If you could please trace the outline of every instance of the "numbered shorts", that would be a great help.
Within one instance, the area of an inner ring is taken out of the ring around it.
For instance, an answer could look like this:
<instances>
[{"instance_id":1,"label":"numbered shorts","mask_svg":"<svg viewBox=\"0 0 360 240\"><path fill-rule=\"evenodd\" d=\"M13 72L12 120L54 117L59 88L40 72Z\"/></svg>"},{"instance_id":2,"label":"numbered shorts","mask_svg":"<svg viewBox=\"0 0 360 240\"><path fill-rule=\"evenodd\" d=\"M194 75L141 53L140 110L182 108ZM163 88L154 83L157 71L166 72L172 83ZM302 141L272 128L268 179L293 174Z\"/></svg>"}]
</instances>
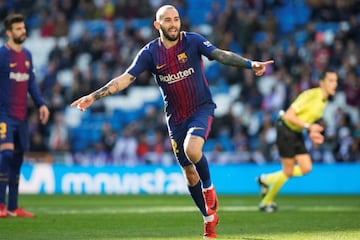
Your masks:
<instances>
[{"instance_id":1,"label":"numbered shorts","mask_svg":"<svg viewBox=\"0 0 360 240\"><path fill-rule=\"evenodd\" d=\"M29 137L27 121L22 121L11 118L6 116L1 116L0 114L0 144L7 143L13 143L15 146L15 150L19 150L24 152L28 150L29 144Z\"/></svg>"},{"instance_id":2,"label":"numbered shorts","mask_svg":"<svg viewBox=\"0 0 360 240\"><path fill-rule=\"evenodd\" d=\"M185 121L182 123L177 125L169 126L169 133L173 148L173 150L177 160L181 166L188 166L192 164L187 158L184 151L184 146L183 148L185 137L189 134L199 136L206 140L209 134L214 115L215 105L213 104L207 104L201 108Z\"/></svg>"}]
</instances>

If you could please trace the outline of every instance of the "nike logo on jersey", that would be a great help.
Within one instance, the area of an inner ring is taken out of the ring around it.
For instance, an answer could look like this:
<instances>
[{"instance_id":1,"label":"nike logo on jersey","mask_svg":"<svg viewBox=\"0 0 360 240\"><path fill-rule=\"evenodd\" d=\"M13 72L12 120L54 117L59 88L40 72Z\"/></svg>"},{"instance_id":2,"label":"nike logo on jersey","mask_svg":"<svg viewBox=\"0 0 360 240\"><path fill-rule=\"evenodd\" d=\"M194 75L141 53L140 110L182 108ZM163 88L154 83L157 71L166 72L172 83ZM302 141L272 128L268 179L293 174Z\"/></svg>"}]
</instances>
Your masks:
<instances>
[{"instance_id":1,"label":"nike logo on jersey","mask_svg":"<svg viewBox=\"0 0 360 240\"><path fill-rule=\"evenodd\" d=\"M16 61L15 63L10 63L9 66L11 68L13 68L17 66L17 65Z\"/></svg>"},{"instance_id":2,"label":"nike logo on jersey","mask_svg":"<svg viewBox=\"0 0 360 240\"><path fill-rule=\"evenodd\" d=\"M157 65L156 68L157 70L161 69L167 65L168 64L163 64L161 65Z\"/></svg>"}]
</instances>

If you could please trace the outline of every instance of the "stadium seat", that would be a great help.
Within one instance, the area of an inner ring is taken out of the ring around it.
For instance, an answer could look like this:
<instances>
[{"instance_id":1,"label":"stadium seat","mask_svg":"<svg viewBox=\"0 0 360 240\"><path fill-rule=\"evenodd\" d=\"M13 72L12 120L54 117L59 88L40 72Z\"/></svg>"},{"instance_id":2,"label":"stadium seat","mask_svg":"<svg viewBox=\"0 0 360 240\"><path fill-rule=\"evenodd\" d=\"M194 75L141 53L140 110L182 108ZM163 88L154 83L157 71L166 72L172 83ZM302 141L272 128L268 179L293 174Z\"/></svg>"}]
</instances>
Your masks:
<instances>
[{"instance_id":1,"label":"stadium seat","mask_svg":"<svg viewBox=\"0 0 360 240\"><path fill-rule=\"evenodd\" d=\"M296 47L299 48L303 46L308 38L308 34L307 31L297 31L294 35Z\"/></svg>"},{"instance_id":2,"label":"stadium seat","mask_svg":"<svg viewBox=\"0 0 360 240\"><path fill-rule=\"evenodd\" d=\"M134 18L136 19L132 19L130 25L133 29L139 29L144 27L147 28L152 27L152 22L154 21L150 18Z\"/></svg>"},{"instance_id":3,"label":"stadium seat","mask_svg":"<svg viewBox=\"0 0 360 240\"><path fill-rule=\"evenodd\" d=\"M89 138L88 133L89 132L87 128L77 127L70 129L70 131L71 147L73 152L79 152L84 150L88 147L89 141L88 142Z\"/></svg>"},{"instance_id":4,"label":"stadium seat","mask_svg":"<svg viewBox=\"0 0 360 240\"><path fill-rule=\"evenodd\" d=\"M86 29L89 31L90 35L90 36L94 36L100 34L104 34L106 29L106 22L102 20L89 20L91 21L87 21L85 27L86 25Z\"/></svg>"},{"instance_id":5,"label":"stadium seat","mask_svg":"<svg viewBox=\"0 0 360 240\"><path fill-rule=\"evenodd\" d=\"M278 20L280 34L287 34L293 32L295 28L296 22L294 12L295 11L293 6L291 3L287 3L289 4L286 4L281 7L279 7L274 10L275 15Z\"/></svg>"},{"instance_id":6,"label":"stadium seat","mask_svg":"<svg viewBox=\"0 0 360 240\"><path fill-rule=\"evenodd\" d=\"M113 22L113 25L114 29L116 32L120 32L124 30L126 25L126 23L124 19L118 18L119 19L115 19Z\"/></svg>"},{"instance_id":7,"label":"stadium seat","mask_svg":"<svg viewBox=\"0 0 360 240\"><path fill-rule=\"evenodd\" d=\"M294 12L295 18L295 24L299 26L304 25L308 22L311 15L311 10L307 5L305 1L306 0L298 0L294 2L294 8L295 14Z\"/></svg>"},{"instance_id":8,"label":"stadium seat","mask_svg":"<svg viewBox=\"0 0 360 240\"><path fill-rule=\"evenodd\" d=\"M215 139L209 139L205 142L204 146L203 150L205 151L203 152L212 152L214 150L217 143Z\"/></svg>"},{"instance_id":9,"label":"stadium seat","mask_svg":"<svg viewBox=\"0 0 360 240\"><path fill-rule=\"evenodd\" d=\"M265 32L261 31L257 31L256 33L255 31L254 38L255 39L253 39L255 43L260 43L266 40L267 37Z\"/></svg>"},{"instance_id":10,"label":"stadium seat","mask_svg":"<svg viewBox=\"0 0 360 240\"><path fill-rule=\"evenodd\" d=\"M323 32L327 31L328 30L332 31L334 33L338 32L340 28L338 23L334 22L317 22L315 25L315 27L316 31Z\"/></svg>"}]
</instances>

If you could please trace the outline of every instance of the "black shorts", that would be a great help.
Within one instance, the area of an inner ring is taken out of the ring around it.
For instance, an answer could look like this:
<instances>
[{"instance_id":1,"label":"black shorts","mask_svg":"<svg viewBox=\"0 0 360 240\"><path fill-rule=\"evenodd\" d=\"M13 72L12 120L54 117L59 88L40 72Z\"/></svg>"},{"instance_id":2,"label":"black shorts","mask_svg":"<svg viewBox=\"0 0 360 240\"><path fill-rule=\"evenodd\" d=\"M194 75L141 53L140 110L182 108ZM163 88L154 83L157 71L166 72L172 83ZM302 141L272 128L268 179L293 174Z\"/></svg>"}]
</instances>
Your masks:
<instances>
[{"instance_id":1,"label":"black shorts","mask_svg":"<svg viewBox=\"0 0 360 240\"><path fill-rule=\"evenodd\" d=\"M308 153L307 149L306 149L302 132L296 132L292 130L288 127L286 125L282 120L278 120L276 128L277 128L277 137L276 142L280 157L287 158L291 158L295 157L295 155Z\"/></svg>"}]
</instances>

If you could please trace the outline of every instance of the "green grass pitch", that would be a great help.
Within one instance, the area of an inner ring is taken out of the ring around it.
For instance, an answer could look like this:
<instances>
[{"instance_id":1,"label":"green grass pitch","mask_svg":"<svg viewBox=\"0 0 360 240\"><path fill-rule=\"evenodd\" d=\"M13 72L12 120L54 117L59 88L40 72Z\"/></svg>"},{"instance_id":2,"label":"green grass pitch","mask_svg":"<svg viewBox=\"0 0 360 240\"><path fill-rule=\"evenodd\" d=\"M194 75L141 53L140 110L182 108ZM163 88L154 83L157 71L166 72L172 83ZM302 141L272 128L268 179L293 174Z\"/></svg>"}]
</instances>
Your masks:
<instances>
[{"instance_id":1,"label":"green grass pitch","mask_svg":"<svg viewBox=\"0 0 360 240\"><path fill-rule=\"evenodd\" d=\"M0 219L0 240L28 240L32 239L73 240L113 240L122 239L127 240L144 239L148 240L152 239L189 240L202 239L202 219L189 196L181 195L20 195L20 205L37 214L36 218L30 219L12 218ZM219 212L220 222L217 228L218 239L263 240L351 240L360 239L360 196L336 195L278 196L277 201L280 210L275 213L263 213L258 211L257 206L260 200L258 196L238 195L219 195L220 207Z\"/></svg>"}]
</instances>

